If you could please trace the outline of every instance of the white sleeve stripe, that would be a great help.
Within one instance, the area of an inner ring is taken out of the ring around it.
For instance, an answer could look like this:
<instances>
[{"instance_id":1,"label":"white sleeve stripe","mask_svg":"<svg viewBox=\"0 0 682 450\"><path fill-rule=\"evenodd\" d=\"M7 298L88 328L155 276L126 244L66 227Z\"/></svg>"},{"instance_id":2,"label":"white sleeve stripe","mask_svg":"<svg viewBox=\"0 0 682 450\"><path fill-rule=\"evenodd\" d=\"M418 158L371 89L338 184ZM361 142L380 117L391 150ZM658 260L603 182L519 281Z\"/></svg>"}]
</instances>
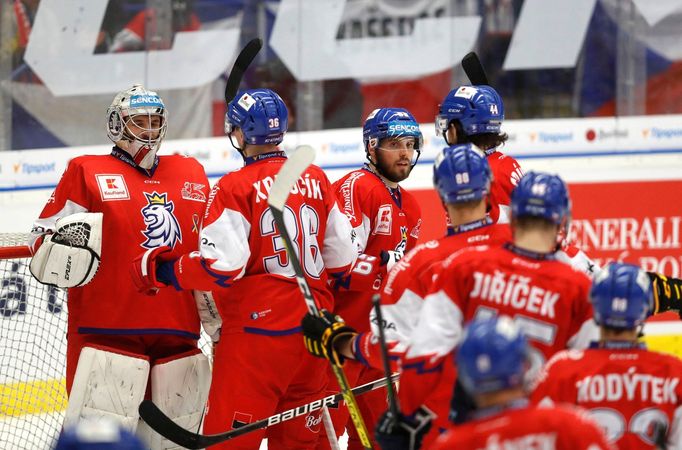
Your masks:
<instances>
[{"instance_id":1,"label":"white sleeve stripe","mask_svg":"<svg viewBox=\"0 0 682 450\"><path fill-rule=\"evenodd\" d=\"M430 355L440 357L447 355L455 348L462 336L462 330L463 314L459 307L453 302L445 292L441 290L426 297L416 326L409 339L410 345L406 358L412 358Z\"/></svg>"},{"instance_id":2,"label":"white sleeve stripe","mask_svg":"<svg viewBox=\"0 0 682 450\"><path fill-rule=\"evenodd\" d=\"M348 219L335 204L330 211L327 220L326 230L323 243L322 256L325 265L328 269L345 268L354 264L357 258L358 253L352 239L352 229Z\"/></svg>"},{"instance_id":3,"label":"white sleeve stripe","mask_svg":"<svg viewBox=\"0 0 682 450\"><path fill-rule=\"evenodd\" d=\"M600 333L599 328L595 321L591 318L585 321L580 328L577 333L570 338L567 343L567 348L574 349L584 349L588 348L591 342L599 340Z\"/></svg>"},{"instance_id":4,"label":"white sleeve stripe","mask_svg":"<svg viewBox=\"0 0 682 450\"><path fill-rule=\"evenodd\" d=\"M249 237L251 225L241 213L235 210L225 209L219 218L202 229L200 236L200 253L203 258L217 260L211 264L211 268L226 272L242 269L241 274L234 278L240 278L250 257Z\"/></svg>"}]
</instances>

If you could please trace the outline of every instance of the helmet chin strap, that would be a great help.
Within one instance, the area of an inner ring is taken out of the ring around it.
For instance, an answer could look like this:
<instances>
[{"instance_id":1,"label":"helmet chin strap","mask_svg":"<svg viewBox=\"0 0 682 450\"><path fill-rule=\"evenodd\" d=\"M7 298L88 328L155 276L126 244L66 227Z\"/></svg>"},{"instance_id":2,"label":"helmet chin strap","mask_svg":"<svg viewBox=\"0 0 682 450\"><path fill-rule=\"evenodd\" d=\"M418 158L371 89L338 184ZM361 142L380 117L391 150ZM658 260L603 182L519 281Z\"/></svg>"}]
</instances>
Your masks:
<instances>
[{"instance_id":1,"label":"helmet chin strap","mask_svg":"<svg viewBox=\"0 0 682 450\"><path fill-rule=\"evenodd\" d=\"M235 144L233 140L233 134L234 133L230 132L228 134L229 140L234 149L237 150L244 161L246 160L245 151L245 149L241 148L236 145Z\"/></svg>"}]
</instances>

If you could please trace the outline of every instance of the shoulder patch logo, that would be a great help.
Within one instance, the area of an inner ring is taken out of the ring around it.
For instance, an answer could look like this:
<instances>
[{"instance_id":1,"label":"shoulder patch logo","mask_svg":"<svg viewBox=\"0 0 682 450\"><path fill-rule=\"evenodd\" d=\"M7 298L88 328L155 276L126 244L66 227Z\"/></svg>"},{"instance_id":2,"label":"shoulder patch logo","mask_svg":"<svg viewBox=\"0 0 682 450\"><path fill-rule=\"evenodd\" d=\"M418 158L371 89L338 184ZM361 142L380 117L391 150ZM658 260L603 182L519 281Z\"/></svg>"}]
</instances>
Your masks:
<instances>
[{"instance_id":1,"label":"shoulder patch logo","mask_svg":"<svg viewBox=\"0 0 682 450\"><path fill-rule=\"evenodd\" d=\"M197 183L189 182L185 182L181 191L182 198L189 200L202 202L206 202L206 196L202 190L206 185Z\"/></svg>"},{"instance_id":2,"label":"shoulder patch logo","mask_svg":"<svg viewBox=\"0 0 682 450\"><path fill-rule=\"evenodd\" d=\"M126 183L123 176L119 174L97 174L95 175L100 192L102 201L123 200L129 200L130 198Z\"/></svg>"},{"instance_id":3,"label":"shoulder patch logo","mask_svg":"<svg viewBox=\"0 0 682 450\"><path fill-rule=\"evenodd\" d=\"M147 228L141 233L145 236L146 240L141 246L148 249L164 246L174 247L177 242L182 242L181 230L178 222L173 213L174 209L173 201L167 200L167 194L154 192L150 194L145 192L144 194L147 200L147 205L140 210Z\"/></svg>"}]
</instances>

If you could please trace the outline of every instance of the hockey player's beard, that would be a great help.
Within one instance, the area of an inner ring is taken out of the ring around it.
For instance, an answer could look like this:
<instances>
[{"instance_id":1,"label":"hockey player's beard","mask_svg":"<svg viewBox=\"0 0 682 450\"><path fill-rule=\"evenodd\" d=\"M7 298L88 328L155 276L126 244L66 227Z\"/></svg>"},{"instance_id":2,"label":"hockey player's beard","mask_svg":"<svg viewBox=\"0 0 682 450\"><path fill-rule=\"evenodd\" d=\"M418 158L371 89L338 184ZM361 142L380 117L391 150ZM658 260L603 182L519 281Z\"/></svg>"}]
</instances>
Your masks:
<instances>
[{"instance_id":1,"label":"hockey player's beard","mask_svg":"<svg viewBox=\"0 0 682 450\"><path fill-rule=\"evenodd\" d=\"M381 155L381 152L376 152L376 161L375 165L377 172L390 181L395 183L399 183L408 178L409 175L412 169L412 162L407 158L394 162L392 166L385 161ZM398 165L398 163L408 163L405 165Z\"/></svg>"}]
</instances>

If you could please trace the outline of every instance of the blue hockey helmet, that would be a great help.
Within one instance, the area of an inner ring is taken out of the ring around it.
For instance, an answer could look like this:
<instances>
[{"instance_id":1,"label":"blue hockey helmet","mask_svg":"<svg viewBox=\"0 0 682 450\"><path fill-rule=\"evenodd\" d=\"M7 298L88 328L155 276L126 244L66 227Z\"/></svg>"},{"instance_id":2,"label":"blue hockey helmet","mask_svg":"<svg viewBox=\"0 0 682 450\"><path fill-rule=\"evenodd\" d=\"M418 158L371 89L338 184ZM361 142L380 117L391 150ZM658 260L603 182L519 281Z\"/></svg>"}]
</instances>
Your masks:
<instances>
[{"instance_id":1,"label":"blue hockey helmet","mask_svg":"<svg viewBox=\"0 0 682 450\"><path fill-rule=\"evenodd\" d=\"M531 171L524 175L514 189L511 196L511 203L512 217L516 218L525 216L540 217L558 225L566 224L570 216L570 200L568 190L560 176Z\"/></svg>"},{"instance_id":2,"label":"blue hockey helmet","mask_svg":"<svg viewBox=\"0 0 682 450\"><path fill-rule=\"evenodd\" d=\"M435 158L433 173L433 179L434 185L444 203L462 203L481 199L490 192L492 173L484 153L473 144L468 143L444 148Z\"/></svg>"},{"instance_id":3,"label":"blue hockey helmet","mask_svg":"<svg viewBox=\"0 0 682 450\"><path fill-rule=\"evenodd\" d=\"M236 96L233 100L229 102L225 118L225 133L229 134L236 128L240 128L244 136L246 145L281 144L288 126L288 110L282 98L276 93L269 89L249 89Z\"/></svg>"},{"instance_id":4,"label":"blue hockey helmet","mask_svg":"<svg viewBox=\"0 0 682 450\"><path fill-rule=\"evenodd\" d=\"M622 329L633 329L642 324L648 315L652 299L652 294L650 280L646 273L638 267L630 264L614 262L610 264L597 275L593 281L590 294L591 301L594 309L594 319L600 325Z\"/></svg>"},{"instance_id":5,"label":"blue hockey helmet","mask_svg":"<svg viewBox=\"0 0 682 450\"><path fill-rule=\"evenodd\" d=\"M499 133L504 116L504 106L501 98L495 89L486 85L462 86L450 91L439 106L439 112L435 119L436 134L440 136L445 134L451 122L457 119L461 124L465 135L473 135L485 133Z\"/></svg>"},{"instance_id":6,"label":"blue hockey helmet","mask_svg":"<svg viewBox=\"0 0 682 450\"><path fill-rule=\"evenodd\" d=\"M423 137L418 124L410 112L402 108L382 108L373 110L367 117L363 126L363 141L367 154L370 146L375 148L379 146L380 141L385 138L390 138L415 137L414 147L418 154L423 146Z\"/></svg>"},{"instance_id":7,"label":"blue hockey helmet","mask_svg":"<svg viewBox=\"0 0 682 450\"><path fill-rule=\"evenodd\" d=\"M529 361L529 346L526 338L510 317L506 316L495 317L475 320L468 325L456 354L456 362L460 379L465 390L472 395L487 393L522 386Z\"/></svg>"},{"instance_id":8,"label":"blue hockey helmet","mask_svg":"<svg viewBox=\"0 0 682 450\"><path fill-rule=\"evenodd\" d=\"M66 428L61 434L55 446L55 450L144 450L145 447L138 437L123 428L112 420L103 420L84 419L74 425Z\"/></svg>"}]
</instances>

